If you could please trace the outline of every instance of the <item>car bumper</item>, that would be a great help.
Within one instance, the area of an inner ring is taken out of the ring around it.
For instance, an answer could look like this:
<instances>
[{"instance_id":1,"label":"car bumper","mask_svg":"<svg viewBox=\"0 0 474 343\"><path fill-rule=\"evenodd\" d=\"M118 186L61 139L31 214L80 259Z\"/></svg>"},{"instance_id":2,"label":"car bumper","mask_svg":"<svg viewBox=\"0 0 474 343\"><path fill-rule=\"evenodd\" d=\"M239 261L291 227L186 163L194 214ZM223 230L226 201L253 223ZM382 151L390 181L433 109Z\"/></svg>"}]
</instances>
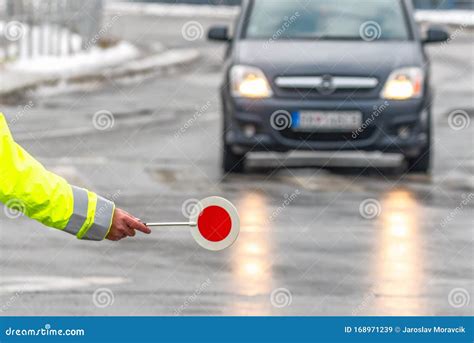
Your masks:
<instances>
[{"instance_id":1,"label":"car bumper","mask_svg":"<svg viewBox=\"0 0 474 343\"><path fill-rule=\"evenodd\" d=\"M236 99L230 99L224 102L226 121L226 132L225 139L227 143L240 152L259 151L322 150L353 150L390 152L401 153L407 156L416 156L427 143L426 128L428 124L428 112L424 107L424 103L422 99L404 101L370 100L345 101L341 100L293 100L271 99L258 100ZM290 128L276 129L271 125L271 117L274 112L283 110L289 112L303 110L346 111L359 110L362 114L362 125L360 129L350 132L342 132L314 131L310 133L303 133L294 131ZM254 126L255 134L249 134L248 128ZM404 132L400 134L402 128Z\"/></svg>"}]
</instances>

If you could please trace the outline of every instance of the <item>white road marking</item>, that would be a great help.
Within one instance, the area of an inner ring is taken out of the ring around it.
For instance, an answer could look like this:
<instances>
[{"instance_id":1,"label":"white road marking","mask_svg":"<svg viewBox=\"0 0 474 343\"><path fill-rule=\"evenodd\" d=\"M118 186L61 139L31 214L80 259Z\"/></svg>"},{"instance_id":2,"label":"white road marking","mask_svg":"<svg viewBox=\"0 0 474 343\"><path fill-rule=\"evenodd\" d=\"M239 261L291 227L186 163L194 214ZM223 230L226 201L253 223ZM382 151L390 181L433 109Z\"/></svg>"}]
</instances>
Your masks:
<instances>
[{"instance_id":1,"label":"white road marking","mask_svg":"<svg viewBox=\"0 0 474 343\"><path fill-rule=\"evenodd\" d=\"M32 292L43 292L67 290L103 285L115 285L125 283L129 281L128 279L119 277L79 277L79 278L55 276L19 276L3 277L0 281L0 294Z\"/></svg>"}]
</instances>

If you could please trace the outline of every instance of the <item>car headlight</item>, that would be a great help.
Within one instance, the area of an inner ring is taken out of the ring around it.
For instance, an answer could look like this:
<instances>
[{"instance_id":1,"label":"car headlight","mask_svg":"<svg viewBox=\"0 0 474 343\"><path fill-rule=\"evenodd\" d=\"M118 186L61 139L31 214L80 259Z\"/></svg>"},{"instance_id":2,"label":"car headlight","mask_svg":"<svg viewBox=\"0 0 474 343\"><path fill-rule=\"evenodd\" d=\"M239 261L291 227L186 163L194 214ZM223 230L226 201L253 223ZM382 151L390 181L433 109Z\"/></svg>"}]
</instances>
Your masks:
<instances>
[{"instance_id":1,"label":"car headlight","mask_svg":"<svg viewBox=\"0 0 474 343\"><path fill-rule=\"evenodd\" d=\"M230 71L230 78L232 95L236 97L255 98L266 98L271 97L273 93L267 79L262 71L255 67L238 65L232 67Z\"/></svg>"},{"instance_id":2,"label":"car headlight","mask_svg":"<svg viewBox=\"0 0 474 343\"><path fill-rule=\"evenodd\" d=\"M382 98L397 100L404 100L414 98L419 98L423 92L423 84L424 74L421 68L414 67L409 67L395 70L391 73L386 82L382 94Z\"/></svg>"}]
</instances>

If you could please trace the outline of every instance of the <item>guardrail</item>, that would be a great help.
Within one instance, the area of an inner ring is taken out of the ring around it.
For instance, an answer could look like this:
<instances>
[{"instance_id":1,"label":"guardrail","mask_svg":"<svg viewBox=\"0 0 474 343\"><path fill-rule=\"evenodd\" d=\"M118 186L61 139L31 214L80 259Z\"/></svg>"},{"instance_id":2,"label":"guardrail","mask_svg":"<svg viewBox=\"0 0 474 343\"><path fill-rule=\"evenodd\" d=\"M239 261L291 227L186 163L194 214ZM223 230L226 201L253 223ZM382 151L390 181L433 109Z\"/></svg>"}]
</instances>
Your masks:
<instances>
[{"instance_id":1,"label":"guardrail","mask_svg":"<svg viewBox=\"0 0 474 343\"><path fill-rule=\"evenodd\" d=\"M101 24L103 5L103 0L89 0L85 1L75 0L0 0L0 61L21 58L29 58L47 55L70 55L89 48L92 45L88 43L99 29Z\"/></svg>"}]
</instances>

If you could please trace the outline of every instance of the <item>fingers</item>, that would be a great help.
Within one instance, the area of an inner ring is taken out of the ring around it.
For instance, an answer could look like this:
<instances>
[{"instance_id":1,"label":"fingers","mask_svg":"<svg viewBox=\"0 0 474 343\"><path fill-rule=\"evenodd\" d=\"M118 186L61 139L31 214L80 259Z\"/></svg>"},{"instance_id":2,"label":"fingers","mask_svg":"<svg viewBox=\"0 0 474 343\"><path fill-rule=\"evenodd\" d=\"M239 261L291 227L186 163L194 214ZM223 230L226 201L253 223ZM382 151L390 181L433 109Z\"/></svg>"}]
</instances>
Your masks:
<instances>
[{"instance_id":1,"label":"fingers","mask_svg":"<svg viewBox=\"0 0 474 343\"><path fill-rule=\"evenodd\" d=\"M121 233L113 232L109 232L109 233L106 237L106 239L113 241L118 241L126 237L127 236Z\"/></svg>"},{"instance_id":2,"label":"fingers","mask_svg":"<svg viewBox=\"0 0 474 343\"><path fill-rule=\"evenodd\" d=\"M136 218L124 211L120 209L116 209L112 222L112 225L108 234L106 238L113 241L117 241L127 237L133 237L136 235L136 231L140 231L147 234L151 233L150 229Z\"/></svg>"},{"instance_id":3,"label":"fingers","mask_svg":"<svg viewBox=\"0 0 474 343\"><path fill-rule=\"evenodd\" d=\"M137 219L131 216L130 216L126 218L126 220L128 227L134 230L140 231L147 234L150 234L151 232L150 228L149 228L144 224Z\"/></svg>"},{"instance_id":4,"label":"fingers","mask_svg":"<svg viewBox=\"0 0 474 343\"><path fill-rule=\"evenodd\" d=\"M113 241L117 241L119 239L114 235L109 233L106 237L107 240Z\"/></svg>"},{"instance_id":5,"label":"fingers","mask_svg":"<svg viewBox=\"0 0 474 343\"><path fill-rule=\"evenodd\" d=\"M136 233L135 233L134 229L131 228L127 226L128 227L124 230L124 234L129 237L134 237Z\"/></svg>"},{"instance_id":6,"label":"fingers","mask_svg":"<svg viewBox=\"0 0 474 343\"><path fill-rule=\"evenodd\" d=\"M115 230L114 231L109 233L106 238L109 240L114 241L118 241L127 237L131 237L135 236L135 232L133 229L126 227L128 226L124 226L121 228L115 228Z\"/></svg>"}]
</instances>

